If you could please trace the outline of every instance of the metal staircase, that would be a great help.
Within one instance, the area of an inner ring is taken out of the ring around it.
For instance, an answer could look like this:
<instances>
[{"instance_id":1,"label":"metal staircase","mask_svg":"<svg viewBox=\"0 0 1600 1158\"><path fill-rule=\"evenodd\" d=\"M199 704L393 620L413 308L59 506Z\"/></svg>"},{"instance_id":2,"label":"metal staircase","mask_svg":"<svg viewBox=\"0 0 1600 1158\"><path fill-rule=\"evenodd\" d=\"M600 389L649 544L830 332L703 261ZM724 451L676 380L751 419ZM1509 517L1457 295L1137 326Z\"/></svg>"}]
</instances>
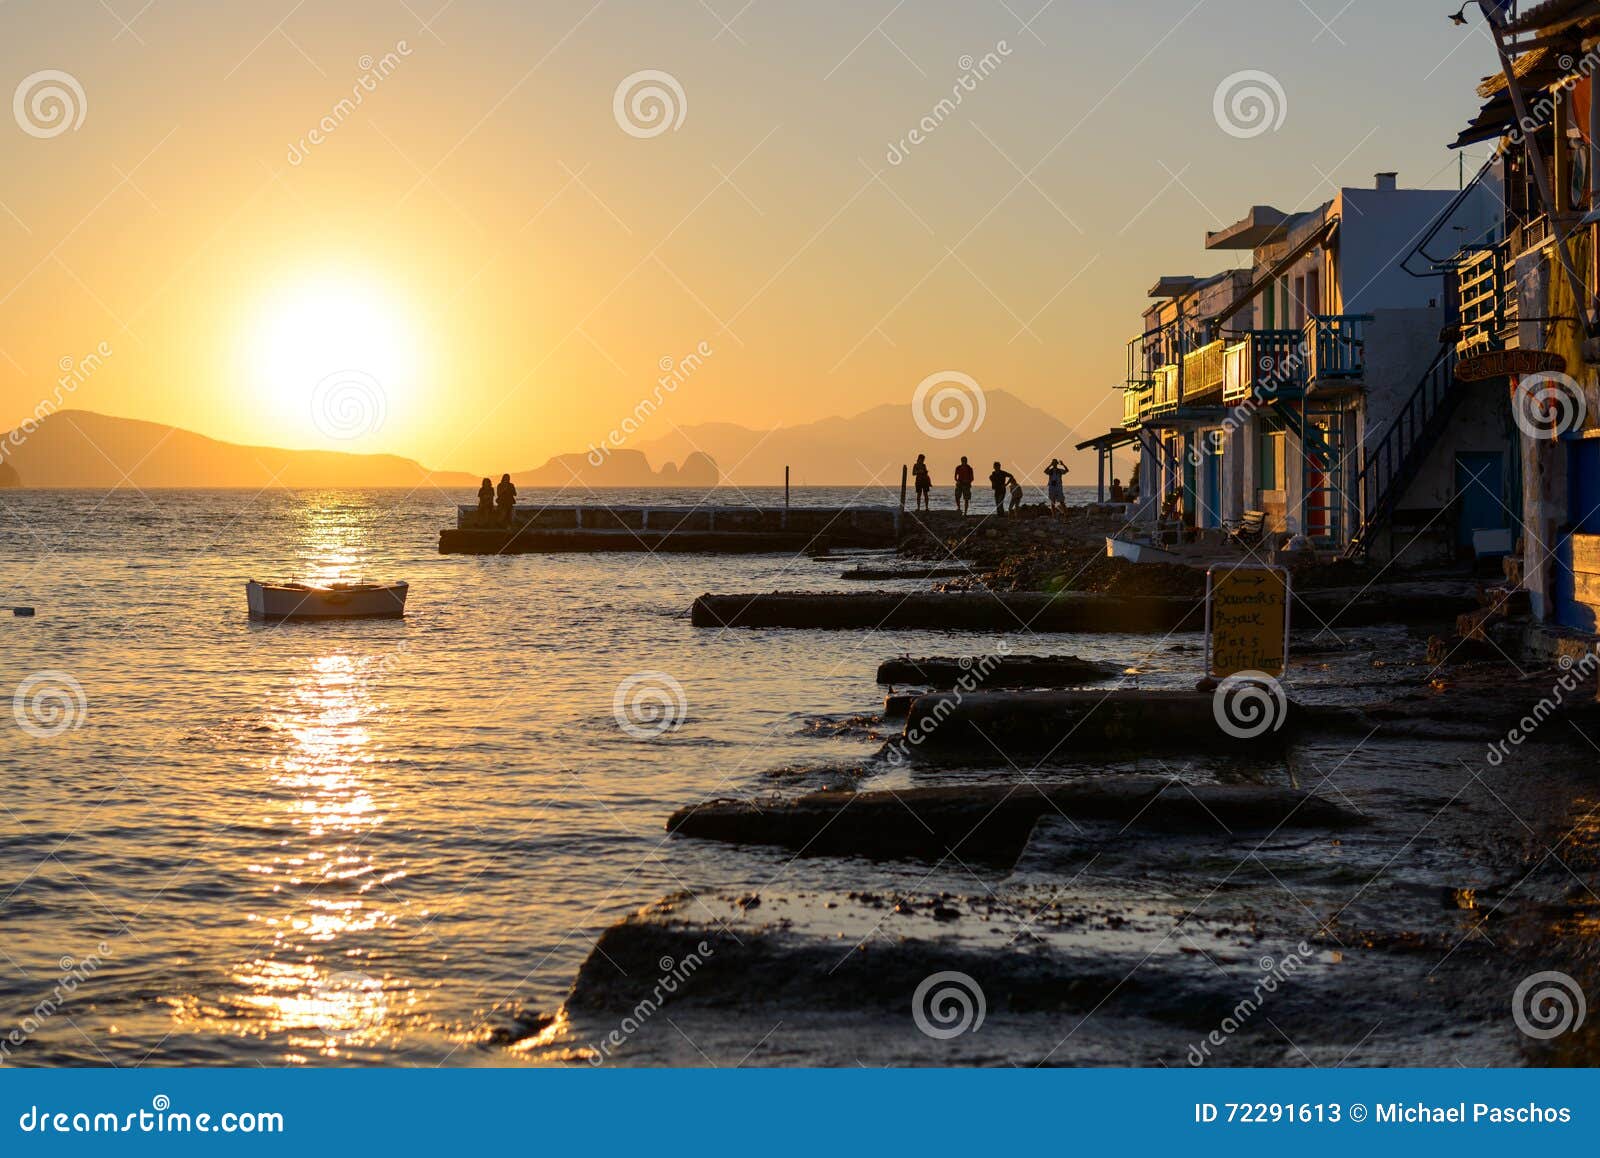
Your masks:
<instances>
[{"instance_id":1,"label":"metal staircase","mask_svg":"<svg viewBox=\"0 0 1600 1158\"><path fill-rule=\"evenodd\" d=\"M1422 376L1411 396L1394 418L1379 443L1368 452L1355 484L1362 499L1362 518L1345 551L1346 557L1356 557L1365 553L1377 528L1391 515L1442 434L1463 393L1454 383L1455 346L1446 342Z\"/></svg>"},{"instance_id":2,"label":"metal staircase","mask_svg":"<svg viewBox=\"0 0 1600 1158\"><path fill-rule=\"evenodd\" d=\"M1308 402L1292 403L1277 399L1270 405L1284 428L1299 439L1302 481L1298 528L1307 537L1325 544L1342 542L1347 506L1343 482L1347 473L1344 467L1343 413L1337 410L1317 410Z\"/></svg>"}]
</instances>

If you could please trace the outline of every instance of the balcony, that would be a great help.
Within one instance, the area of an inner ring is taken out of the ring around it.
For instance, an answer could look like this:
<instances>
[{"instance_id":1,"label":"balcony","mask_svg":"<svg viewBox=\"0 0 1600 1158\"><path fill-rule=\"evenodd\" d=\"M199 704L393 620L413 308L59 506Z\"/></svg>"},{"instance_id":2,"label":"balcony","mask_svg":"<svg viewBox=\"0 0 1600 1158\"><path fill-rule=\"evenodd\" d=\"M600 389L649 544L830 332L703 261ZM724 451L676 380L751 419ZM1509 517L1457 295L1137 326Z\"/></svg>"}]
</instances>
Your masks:
<instances>
[{"instance_id":1,"label":"balcony","mask_svg":"<svg viewBox=\"0 0 1600 1158\"><path fill-rule=\"evenodd\" d=\"M1321 315L1309 319L1304 327L1305 381L1308 389L1320 386L1337 388L1342 385L1359 385L1365 374L1365 327L1372 319L1371 315Z\"/></svg>"},{"instance_id":2,"label":"balcony","mask_svg":"<svg viewBox=\"0 0 1600 1158\"><path fill-rule=\"evenodd\" d=\"M1303 396L1306 358L1301 330L1252 330L1224 349L1223 402L1227 405L1269 401L1275 398L1297 399Z\"/></svg>"},{"instance_id":3,"label":"balcony","mask_svg":"<svg viewBox=\"0 0 1600 1158\"><path fill-rule=\"evenodd\" d=\"M1184 356L1182 382L1182 401L1185 406L1214 404L1220 401L1224 385L1224 358L1225 342L1217 340L1196 349Z\"/></svg>"},{"instance_id":4,"label":"balcony","mask_svg":"<svg viewBox=\"0 0 1600 1158\"><path fill-rule=\"evenodd\" d=\"M1456 347L1458 355L1463 356L1501 349L1513 344L1519 309L1513 271L1508 255L1508 247L1503 244L1466 250L1455 269L1456 291L1459 304L1460 332Z\"/></svg>"},{"instance_id":5,"label":"balcony","mask_svg":"<svg viewBox=\"0 0 1600 1158\"><path fill-rule=\"evenodd\" d=\"M1125 387L1123 393L1124 402L1123 425L1125 429L1137 429L1148 416L1153 395L1153 389L1149 386L1136 385Z\"/></svg>"},{"instance_id":6,"label":"balcony","mask_svg":"<svg viewBox=\"0 0 1600 1158\"><path fill-rule=\"evenodd\" d=\"M1179 368L1177 364L1166 364L1154 370L1153 396L1149 410L1149 415L1153 416L1169 414L1177 410L1180 402L1179 391Z\"/></svg>"}]
</instances>

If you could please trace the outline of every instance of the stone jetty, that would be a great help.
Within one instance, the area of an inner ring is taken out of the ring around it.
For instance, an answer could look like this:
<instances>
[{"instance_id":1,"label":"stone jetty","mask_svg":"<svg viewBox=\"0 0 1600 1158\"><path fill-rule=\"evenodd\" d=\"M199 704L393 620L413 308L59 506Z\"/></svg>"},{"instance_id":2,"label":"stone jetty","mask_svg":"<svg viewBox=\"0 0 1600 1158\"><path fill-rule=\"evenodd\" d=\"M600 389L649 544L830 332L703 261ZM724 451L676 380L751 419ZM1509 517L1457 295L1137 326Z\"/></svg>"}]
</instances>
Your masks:
<instances>
[{"instance_id":1,"label":"stone jetty","mask_svg":"<svg viewBox=\"0 0 1600 1158\"><path fill-rule=\"evenodd\" d=\"M509 526L469 505L458 506L456 527L440 531L439 553L488 554L642 551L717 553L824 553L831 548L893 548L900 539L902 511L887 507L822 508L643 505L564 505L516 507Z\"/></svg>"}]
</instances>

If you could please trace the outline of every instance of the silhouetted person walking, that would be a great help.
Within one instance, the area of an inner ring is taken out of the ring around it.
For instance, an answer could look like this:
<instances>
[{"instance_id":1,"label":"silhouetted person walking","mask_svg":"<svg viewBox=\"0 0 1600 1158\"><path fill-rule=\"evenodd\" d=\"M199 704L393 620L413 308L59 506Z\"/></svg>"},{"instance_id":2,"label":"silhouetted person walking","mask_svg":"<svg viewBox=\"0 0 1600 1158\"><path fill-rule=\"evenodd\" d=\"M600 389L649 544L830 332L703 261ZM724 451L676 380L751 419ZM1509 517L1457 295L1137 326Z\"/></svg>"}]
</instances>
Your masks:
<instances>
[{"instance_id":1,"label":"silhouetted person walking","mask_svg":"<svg viewBox=\"0 0 1600 1158\"><path fill-rule=\"evenodd\" d=\"M506 526L511 525L517 491L508 474L503 474L502 478L496 489L496 499L502 524Z\"/></svg>"},{"instance_id":2,"label":"silhouetted person walking","mask_svg":"<svg viewBox=\"0 0 1600 1158\"><path fill-rule=\"evenodd\" d=\"M931 510L931 493L932 485L930 472L925 460L925 454L919 454L911 469L915 485L916 505L916 511Z\"/></svg>"},{"instance_id":3,"label":"silhouetted person walking","mask_svg":"<svg viewBox=\"0 0 1600 1158\"><path fill-rule=\"evenodd\" d=\"M966 456L962 456L959 464L954 471L956 508L964 515L969 512L972 485L975 477L975 473Z\"/></svg>"},{"instance_id":4,"label":"silhouetted person walking","mask_svg":"<svg viewBox=\"0 0 1600 1158\"><path fill-rule=\"evenodd\" d=\"M1002 516L1005 512L1005 502L1009 485L1015 482L1014 476L1009 472L1003 469L1000 462L995 461L989 478L994 494L996 514Z\"/></svg>"}]
</instances>

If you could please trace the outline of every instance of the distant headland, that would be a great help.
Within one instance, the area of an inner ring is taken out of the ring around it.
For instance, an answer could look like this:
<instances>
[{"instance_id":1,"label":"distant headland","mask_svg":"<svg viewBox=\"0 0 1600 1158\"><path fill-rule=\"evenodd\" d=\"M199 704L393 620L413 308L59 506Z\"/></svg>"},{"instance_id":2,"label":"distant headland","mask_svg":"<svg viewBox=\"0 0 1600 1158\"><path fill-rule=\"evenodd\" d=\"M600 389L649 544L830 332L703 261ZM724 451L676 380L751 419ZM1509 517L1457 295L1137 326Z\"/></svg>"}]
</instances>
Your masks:
<instances>
[{"instance_id":1,"label":"distant headland","mask_svg":"<svg viewBox=\"0 0 1600 1158\"><path fill-rule=\"evenodd\" d=\"M459 471L435 471L402 456L253 446L226 442L169 425L66 408L0 435L0 487L58 488L63 487L213 488L406 487L476 488L482 475ZM703 453L690 452L680 464L668 461L656 470L640 450L614 450L596 467L584 453L556 456L539 467L511 472L518 485L593 487L712 487L721 480L717 464Z\"/></svg>"}]
</instances>

